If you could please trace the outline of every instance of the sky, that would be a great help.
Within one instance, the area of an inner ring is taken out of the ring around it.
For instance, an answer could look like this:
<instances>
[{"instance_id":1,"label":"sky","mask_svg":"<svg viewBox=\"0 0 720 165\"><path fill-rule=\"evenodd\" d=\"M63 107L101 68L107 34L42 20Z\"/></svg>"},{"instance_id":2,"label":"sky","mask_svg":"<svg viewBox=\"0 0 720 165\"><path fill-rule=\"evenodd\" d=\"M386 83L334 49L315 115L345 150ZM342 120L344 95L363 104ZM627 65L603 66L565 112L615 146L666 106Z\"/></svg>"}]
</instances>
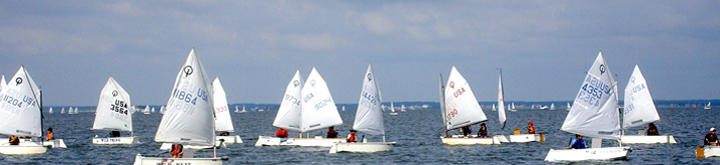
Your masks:
<instances>
[{"instance_id":1,"label":"sky","mask_svg":"<svg viewBox=\"0 0 720 165\"><path fill-rule=\"evenodd\" d=\"M193 47L210 78L220 77L230 103L280 103L286 87L297 69L305 79L314 66L327 82L336 103L358 103L363 77L368 64L372 64L385 101L439 101L438 78L441 73L446 80L452 66L456 66L468 81L479 101L492 101L497 99L498 68L502 68L506 101L556 101L573 100L597 54L602 52L622 92L635 65L639 66L647 80L652 96L658 100L720 99L720 2L707 0L689 1L398 1L274 1L0 1L0 72L9 80L22 64L42 90L44 105L96 106L103 85L111 75L130 95L134 105L162 105L167 103L176 76Z\"/></svg>"}]
</instances>

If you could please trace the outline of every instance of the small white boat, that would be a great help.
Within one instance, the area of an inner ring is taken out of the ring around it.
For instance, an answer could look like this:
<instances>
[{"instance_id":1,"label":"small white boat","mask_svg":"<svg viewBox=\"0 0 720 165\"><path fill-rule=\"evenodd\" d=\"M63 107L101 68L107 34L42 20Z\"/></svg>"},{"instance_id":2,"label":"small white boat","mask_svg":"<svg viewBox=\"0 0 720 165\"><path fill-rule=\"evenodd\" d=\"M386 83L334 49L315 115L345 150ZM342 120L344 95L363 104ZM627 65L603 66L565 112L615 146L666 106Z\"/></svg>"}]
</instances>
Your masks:
<instances>
[{"instance_id":1,"label":"small white boat","mask_svg":"<svg viewBox=\"0 0 720 165\"><path fill-rule=\"evenodd\" d=\"M149 105L146 105L142 112L144 114L150 114L150 109Z\"/></svg>"},{"instance_id":2,"label":"small white boat","mask_svg":"<svg viewBox=\"0 0 720 165\"><path fill-rule=\"evenodd\" d=\"M622 109L623 115L622 114L623 119L622 128L625 129L635 127L647 126L650 123L660 121L660 117L658 113L648 87L647 83L638 66L636 65L625 89L624 108ZM677 143L672 135L667 135L647 136L643 129L638 132L638 135L625 135L623 131L620 139L621 143L630 144L634 144L639 143L644 144L667 143L673 144Z\"/></svg>"},{"instance_id":3,"label":"small white boat","mask_svg":"<svg viewBox=\"0 0 720 165\"><path fill-rule=\"evenodd\" d=\"M391 115L393 116L398 115L398 112L395 110L393 102L391 102L390 111L391 111L390 114Z\"/></svg>"},{"instance_id":4,"label":"small white boat","mask_svg":"<svg viewBox=\"0 0 720 165\"><path fill-rule=\"evenodd\" d=\"M60 113L61 114L65 114L65 109L66 108L62 107Z\"/></svg>"},{"instance_id":5,"label":"small white boat","mask_svg":"<svg viewBox=\"0 0 720 165\"><path fill-rule=\"evenodd\" d=\"M273 124L273 126L285 129L289 131L307 132L321 129L339 125L343 123L326 83L314 67L307 79L308 83L303 83L298 70L287 86L285 94ZM343 138L322 138L320 135L313 138L282 138L266 136L259 136L255 146L290 146L313 147L330 147L336 142L341 142L346 140Z\"/></svg>"},{"instance_id":6,"label":"small white boat","mask_svg":"<svg viewBox=\"0 0 720 165\"><path fill-rule=\"evenodd\" d=\"M494 103L492 106L492 111L497 111L496 105Z\"/></svg>"},{"instance_id":7,"label":"small white boat","mask_svg":"<svg viewBox=\"0 0 720 165\"><path fill-rule=\"evenodd\" d=\"M555 110L555 106L554 103L551 103L551 105L549 109L550 110Z\"/></svg>"},{"instance_id":8,"label":"small white boat","mask_svg":"<svg viewBox=\"0 0 720 165\"><path fill-rule=\"evenodd\" d=\"M588 72L575 99L572 109L568 113L566 118L561 128L562 131L582 135L586 137L593 137L592 144L592 148L578 149L550 149L544 161L576 161L599 160L607 160L626 159L631 150L630 147L608 147L602 148L602 139L612 139L617 140L621 138L621 131L620 114L618 108L617 84L613 78L611 73L601 53L600 52L594 63Z\"/></svg>"},{"instance_id":9,"label":"small white boat","mask_svg":"<svg viewBox=\"0 0 720 165\"><path fill-rule=\"evenodd\" d=\"M158 142L171 143L186 145L214 145L215 139L214 116L212 104L213 100L211 93L212 91L211 82L208 77L193 49L192 49L185 63L178 73L170 98L167 104L167 112L163 115L155 136L154 141ZM145 157L138 153L135 157L134 165L139 165L178 164L222 164L228 158L220 158L216 156L213 148L213 154L211 158L195 158L193 149L184 146L184 150L183 158L151 157Z\"/></svg>"},{"instance_id":10,"label":"small white boat","mask_svg":"<svg viewBox=\"0 0 720 165\"><path fill-rule=\"evenodd\" d=\"M450 136L447 134L448 130L456 129L478 123L487 121L487 118L479 104L466 79L461 75L457 69L453 66L449 75L447 85L444 85L441 74L440 79L440 92L442 117L445 129L445 136L441 137L443 144L453 145L488 144L500 144L499 138L494 137L478 137L474 135L466 137L456 135Z\"/></svg>"},{"instance_id":11,"label":"small white boat","mask_svg":"<svg viewBox=\"0 0 720 165\"><path fill-rule=\"evenodd\" d=\"M213 104L216 117L215 120L215 132L221 132L223 131L228 132L234 132L234 128L228 106L227 101L226 94L220 82L219 78L216 77L212 84L213 88L213 96L214 104ZM225 144L243 143L243 142L239 135L228 135L224 136L216 136L216 140L223 140Z\"/></svg>"},{"instance_id":12,"label":"small white boat","mask_svg":"<svg viewBox=\"0 0 720 165\"><path fill-rule=\"evenodd\" d=\"M244 113L247 112L245 108L245 106L243 106L242 111L241 109L240 113Z\"/></svg>"},{"instance_id":13,"label":"small white boat","mask_svg":"<svg viewBox=\"0 0 720 165\"><path fill-rule=\"evenodd\" d=\"M515 130L514 134L506 136L504 135L495 135L497 138L502 143L512 142L516 143L535 142L544 142L544 134L520 134L520 130ZM498 92L498 105L498 113L499 121L502 131L506 125L507 117L505 112L504 101L504 91L502 77L502 70L500 69L499 81Z\"/></svg>"},{"instance_id":14,"label":"small white boat","mask_svg":"<svg viewBox=\"0 0 720 165\"><path fill-rule=\"evenodd\" d=\"M75 107L73 114L78 114L79 112L78 107Z\"/></svg>"},{"instance_id":15,"label":"small white boat","mask_svg":"<svg viewBox=\"0 0 720 165\"><path fill-rule=\"evenodd\" d=\"M710 110L711 108L711 102L708 102L708 104L704 106L705 111L706 110Z\"/></svg>"},{"instance_id":16,"label":"small white boat","mask_svg":"<svg viewBox=\"0 0 720 165\"><path fill-rule=\"evenodd\" d=\"M391 151L396 142L385 142L385 134L383 114L381 107L382 104L380 88L379 87L371 65L369 65L363 80L363 84L353 127L353 129L363 133L375 136L382 135L383 142L369 142L365 139L361 140L361 142L344 142L334 143L331 147L329 153L346 152L364 152L368 153L372 152ZM357 134L356 137L360 137Z\"/></svg>"},{"instance_id":17,"label":"small white boat","mask_svg":"<svg viewBox=\"0 0 720 165\"><path fill-rule=\"evenodd\" d=\"M566 110L570 110L572 107L568 101L566 108Z\"/></svg>"},{"instance_id":18,"label":"small white boat","mask_svg":"<svg viewBox=\"0 0 720 165\"><path fill-rule=\"evenodd\" d=\"M133 129L132 118L132 114L129 109L130 104L131 106L130 95L111 77L110 77L101 91L95 117L94 123L92 129L97 130L124 131L128 131L131 135L128 137L101 137L97 135L92 139L92 144L133 144L138 143L139 136L132 136Z\"/></svg>"},{"instance_id":19,"label":"small white boat","mask_svg":"<svg viewBox=\"0 0 720 165\"><path fill-rule=\"evenodd\" d=\"M696 153L696 157L699 158L718 157L720 157L720 146L701 146L697 148Z\"/></svg>"},{"instance_id":20,"label":"small white boat","mask_svg":"<svg viewBox=\"0 0 720 165\"><path fill-rule=\"evenodd\" d=\"M406 112L406 108L404 104L401 104L400 112L401 111L402 112Z\"/></svg>"},{"instance_id":21,"label":"small white boat","mask_svg":"<svg viewBox=\"0 0 720 165\"><path fill-rule=\"evenodd\" d=\"M5 98L0 104L0 134L9 135L13 135L19 137L26 136L34 138L42 137L43 133L41 126L41 116L40 105L42 101L40 98L41 91L22 65L11 80L9 85L5 86L0 93ZM0 140L0 154L12 155L25 154L38 154L45 153L48 147L39 143L29 141L25 142L21 142L17 145L9 145L8 139ZM9 101L4 101L9 99Z\"/></svg>"},{"instance_id":22,"label":"small white boat","mask_svg":"<svg viewBox=\"0 0 720 165\"><path fill-rule=\"evenodd\" d=\"M48 111L49 114L52 114L53 112L53 108L51 106Z\"/></svg>"},{"instance_id":23,"label":"small white boat","mask_svg":"<svg viewBox=\"0 0 720 165\"><path fill-rule=\"evenodd\" d=\"M150 113L155 113L155 108L153 106L150 111Z\"/></svg>"}]
</instances>

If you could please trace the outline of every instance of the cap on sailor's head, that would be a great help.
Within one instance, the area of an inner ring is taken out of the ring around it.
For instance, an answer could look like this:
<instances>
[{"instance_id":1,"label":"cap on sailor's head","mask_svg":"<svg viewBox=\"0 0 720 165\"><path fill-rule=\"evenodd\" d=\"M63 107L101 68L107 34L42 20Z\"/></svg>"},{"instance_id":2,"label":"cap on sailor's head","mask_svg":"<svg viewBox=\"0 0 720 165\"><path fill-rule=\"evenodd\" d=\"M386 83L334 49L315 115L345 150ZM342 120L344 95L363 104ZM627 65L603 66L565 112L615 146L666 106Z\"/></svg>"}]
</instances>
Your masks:
<instances>
[{"instance_id":1,"label":"cap on sailor's head","mask_svg":"<svg viewBox=\"0 0 720 165\"><path fill-rule=\"evenodd\" d=\"M715 131L717 130L713 127L709 130L711 131Z\"/></svg>"}]
</instances>

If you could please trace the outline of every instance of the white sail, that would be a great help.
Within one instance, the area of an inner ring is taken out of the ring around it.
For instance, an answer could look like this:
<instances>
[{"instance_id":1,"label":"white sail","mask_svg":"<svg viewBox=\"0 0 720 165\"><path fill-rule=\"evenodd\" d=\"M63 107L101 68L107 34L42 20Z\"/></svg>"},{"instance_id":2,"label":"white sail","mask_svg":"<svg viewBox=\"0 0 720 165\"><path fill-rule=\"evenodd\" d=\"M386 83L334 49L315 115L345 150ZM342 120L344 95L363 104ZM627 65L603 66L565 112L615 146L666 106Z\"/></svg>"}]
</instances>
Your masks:
<instances>
[{"instance_id":1,"label":"white sail","mask_svg":"<svg viewBox=\"0 0 720 165\"><path fill-rule=\"evenodd\" d=\"M396 111L394 107L394 105L392 101L391 104L390 108L391 112L395 113Z\"/></svg>"},{"instance_id":2,"label":"white sail","mask_svg":"<svg viewBox=\"0 0 720 165\"><path fill-rule=\"evenodd\" d=\"M623 128L635 127L649 124L660 120L660 116L659 116L652 98L648 88L647 83L638 66L636 65L625 89L624 99L623 120Z\"/></svg>"},{"instance_id":3,"label":"white sail","mask_svg":"<svg viewBox=\"0 0 720 165\"><path fill-rule=\"evenodd\" d=\"M498 91L498 112L499 120L501 127L503 130L506 123L507 118L506 116L504 104L504 91L502 79L502 70L500 70L499 82Z\"/></svg>"},{"instance_id":4,"label":"white sail","mask_svg":"<svg viewBox=\"0 0 720 165\"><path fill-rule=\"evenodd\" d=\"M21 66L9 83L0 93L0 98L3 98L0 102L0 134L22 136L40 137L42 135L41 122L41 113L39 105L40 90L23 66Z\"/></svg>"},{"instance_id":5,"label":"white sail","mask_svg":"<svg viewBox=\"0 0 720 165\"><path fill-rule=\"evenodd\" d=\"M63 106L60 113L63 114L65 113L65 108Z\"/></svg>"},{"instance_id":6,"label":"white sail","mask_svg":"<svg viewBox=\"0 0 720 165\"><path fill-rule=\"evenodd\" d=\"M473 124L488 120L472 91L469 84L461 74L457 70L453 65L451 70L445 92L445 107L446 129L449 130Z\"/></svg>"},{"instance_id":7,"label":"white sail","mask_svg":"<svg viewBox=\"0 0 720 165\"><path fill-rule=\"evenodd\" d=\"M6 88L7 84L7 80L6 82L5 78L4 74L3 74L0 79L0 91L1 93L2 89Z\"/></svg>"},{"instance_id":8,"label":"white sail","mask_svg":"<svg viewBox=\"0 0 720 165\"><path fill-rule=\"evenodd\" d=\"M555 110L555 106L554 103L551 103L551 105L549 109L551 110Z\"/></svg>"},{"instance_id":9,"label":"white sail","mask_svg":"<svg viewBox=\"0 0 720 165\"><path fill-rule=\"evenodd\" d=\"M572 133L579 134L590 137L609 139L618 139L620 130L617 94L616 87L616 83L601 53L600 52L594 63L588 72L571 108L560 130Z\"/></svg>"},{"instance_id":10,"label":"white sail","mask_svg":"<svg viewBox=\"0 0 720 165\"><path fill-rule=\"evenodd\" d=\"M307 83L304 84L302 92L301 132L306 132L338 125L341 125L343 122L340 116L327 85L323 78L319 74L314 67L307 79Z\"/></svg>"},{"instance_id":11,"label":"white sail","mask_svg":"<svg viewBox=\"0 0 720 165\"><path fill-rule=\"evenodd\" d=\"M73 115L74 114L78 114L79 112L79 111L78 107L75 107Z\"/></svg>"},{"instance_id":12,"label":"white sail","mask_svg":"<svg viewBox=\"0 0 720 165\"><path fill-rule=\"evenodd\" d=\"M100 129L126 131L133 131L132 122L132 114L129 109L131 103L130 96L111 76L107 81L100 94L94 122L92 129L98 130Z\"/></svg>"},{"instance_id":13,"label":"white sail","mask_svg":"<svg viewBox=\"0 0 720 165\"><path fill-rule=\"evenodd\" d=\"M178 73L171 95L167 104L167 111L162 118L156 134L154 140L159 142L177 143L199 145L214 145L215 140L213 111L211 89L211 83L200 61L196 55L193 48L188 56L187 60Z\"/></svg>"},{"instance_id":14,"label":"white sail","mask_svg":"<svg viewBox=\"0 0 720 165\"><path fill-rule=\"evenodd\" d=\"M298 69L295 74L288 84L286 88L285 94L279 108L276 116L273 123L273 126L293 131L300 131L300 114L302 110L301 103L301 94L302 88L304 83ZM243 105L243 111L245 111L245 107Z\"/></svg>"},{"instance_id":15,"label":"white sail","mask_svg":"<svg viewBox=\"0 0 720 165\"><path fill-rule=\"evenodd\" d=\"M353 126L353 129L367 134L374 135L383 135L385 132L384 128L383 113L381 107L382 101L380 95L380 89L377 82L371 65L369 65L366 73L363 79L363 85Z\"/></svg>"},{"instance_id":16,"label":"white sail","mask_svg":"<svg viewBox=\"0 0 720 165\"><path fill-rule=\"evenodd\" d=\"M443 80L442 74L440 74L439 77L439 84L440 106L441 115L443 120L443 123L447 123L447 120L445 106L445 84ZM445 130L447 136L447 127L445 127Z\"/></svg>"},{"instance_id":17,"label":"white sail","mask_svg":"<svg viewBox=\"0 0 720 165\"><path fill-rule=\"evenodd\" d=\"M227 102L226 94L217 76L212 83L213 93L213 100L214 112L216 116L215 121L215 131L221 131L234 132L234 129Z\"/></svg>"},{"instance_id":18,"label":"white sail","mask_svg":"<svg viewBox=\"0 0 720 165\"><path fill-rule=\"evenodd\" d=\"M53 108L51 106L48 111L51 115L53 112Z\"/></svg>"}]
</instances>

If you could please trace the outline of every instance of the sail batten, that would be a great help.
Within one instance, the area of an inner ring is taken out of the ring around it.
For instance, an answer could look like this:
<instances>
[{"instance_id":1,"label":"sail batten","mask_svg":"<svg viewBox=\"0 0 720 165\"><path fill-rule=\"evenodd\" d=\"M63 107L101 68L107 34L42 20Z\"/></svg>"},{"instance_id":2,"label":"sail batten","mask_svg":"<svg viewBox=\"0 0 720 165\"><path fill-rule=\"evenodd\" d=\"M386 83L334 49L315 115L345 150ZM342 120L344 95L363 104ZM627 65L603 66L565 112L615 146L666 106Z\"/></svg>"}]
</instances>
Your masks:
<instances>
[{"instance_id":1,"label":"sail batten","mask_svg":"<svg viewBox=\"0 0 720 165\"><path fill-rule=\"evenodd\" d=\"M101 92L96 110L96 115L92 129L99 130L106 130L133 131L132 122L132 112L130 112L129 106L131 105L130 96L111 76L107 81Z\"/></svg>"},{"instance_id":2,"label":"sail batten","mask_svg":"<svg viewBox=\"0 0 720 165\"><path fill-rule=\"evenodd\" d=\"M212 90L210 81L199 59L195 53L194 49L192 49L185 63L181 68L176 78L174 86L167 104L167 110L162 118L154 140L160 142L200 145L214 145L215 138L214 129L214 117L212 101L214 96L210 93Z\"/></svg>"},{"instance_id":3,"label":"sail batten","mask_svg":"<svg viewBox=\"0 0 720 165\"><path fill-rule=\"evenodd\" d=\"M571 108L560 130L572 133L579 134L590 137L610 139L618 139L620 135L620 128L616 83L601 53L600 52L594 63L588 72Z\"/></svg>"},{"instance_id":4,"label":"sail batten","mask_svg":"<svg viewBox=\"0 0 720 165\"><path fill-rule=\"evenodd\" d=\"M381 135L385 134L384 125L381 106L383 101L380 98L380 89L377 82L371 65L369 65L366 73L363 79L363 87L360 96L356 113L355 120L353 125L353 129L357 130L364 133L372 135Z\"/></svg>"},{"instance_id":5,"label":"sail batten","mask_svg":"<svg viewBox=\"0 0 720 165\"><path fill-rule=\"evenodd\" d=\"M487 120L487 118L479 104L466 79L461 75L457 69L453 66L444 92L445 98L445 114L444 114L446 130L456 129L457 128L482 122Z\"/></svg>"}]
</instances>

